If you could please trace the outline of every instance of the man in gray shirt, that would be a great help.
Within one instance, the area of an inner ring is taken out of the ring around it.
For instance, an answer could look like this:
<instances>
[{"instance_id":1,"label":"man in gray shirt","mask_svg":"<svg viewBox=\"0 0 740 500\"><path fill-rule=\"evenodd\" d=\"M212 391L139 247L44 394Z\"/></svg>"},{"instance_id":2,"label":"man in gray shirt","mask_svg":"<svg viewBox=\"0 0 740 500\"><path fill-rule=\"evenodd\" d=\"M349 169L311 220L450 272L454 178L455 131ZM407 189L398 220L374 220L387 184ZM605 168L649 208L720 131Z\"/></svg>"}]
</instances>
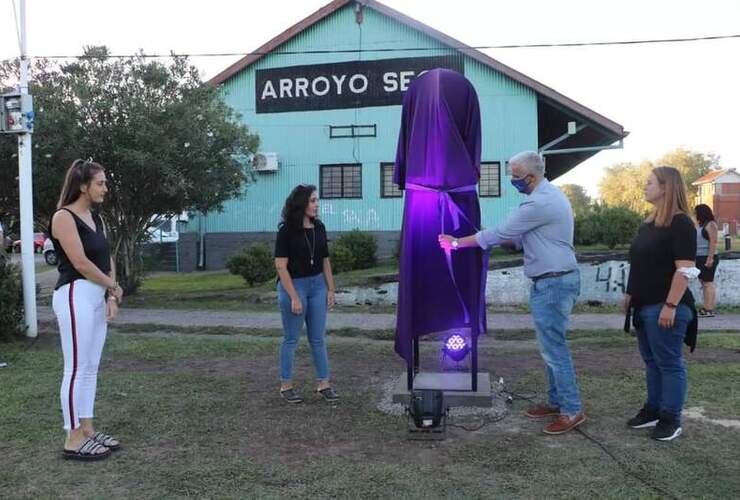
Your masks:
<instances>
[{"instance_id":1,"label":"man in gray shirt","mask_svg":"<svg viewBox=\"0 0 740 500\"><path fill-rule=\"evenodd\" d=\"M512 174L511 184L529 197L502 224L460 239L449 235L439 235L439 241L441 248L454 250L466 247L515 246L524 250L524 274L533 281L530 290L530 304L541 355L545 362L548 376L548 404L530 407L525 414L531 418L558 417L542 430L549 434L562 434L585 422L572 359L566 337L570 314L580 291L580 277L573 246L573 213L569 202L563 193L546 179L544 163L537 152L523 152L512 157L509 162Z\"/></svg>"}]
</instances>

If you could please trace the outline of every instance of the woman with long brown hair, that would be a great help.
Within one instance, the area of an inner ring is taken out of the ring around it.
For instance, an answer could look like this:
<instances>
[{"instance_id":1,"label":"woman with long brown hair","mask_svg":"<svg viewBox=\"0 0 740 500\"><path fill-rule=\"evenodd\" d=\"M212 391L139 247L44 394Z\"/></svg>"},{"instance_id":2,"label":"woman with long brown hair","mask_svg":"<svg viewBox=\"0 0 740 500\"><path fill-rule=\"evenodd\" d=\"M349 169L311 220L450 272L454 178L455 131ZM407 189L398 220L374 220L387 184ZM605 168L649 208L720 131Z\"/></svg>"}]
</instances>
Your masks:
<instances>
[{"instance_id":1,"label":"woman with long brown hair","mask_svg":"<svg viewBox=\"0 0 740 500\"><path fill-rule=\"evenodd\" d=\"M636 328L640 353L645 364L647 392L647 400L637 415L628 421L629 426L636 429L653 427L652 438L663 441L673 440L682 433L681 414L687 391L687 372L683 356L682 344L686 342L694 350L696 335L696 315L693 298L687 283L699 273L695 268L696 244L694 224L689 215L689 209L683 180L679 171L672 167L662 166L652 170L645 187L645 198L654 208L640 228L629 251L630 269L624 304L632 316Z\"/></svg>"},{"instance_id":2,"label":"woman with long brown hair","mask_svg":"<svg viewBox=\"0 0 740 500\"><path fill-rule=\"evenodd\" d=\"M108 435L94 430L93 421L98 369L107 332L107 322L117 314L122 292L115 279L115 271L103 222L96 208L104 201L107 190L105 171L101 165L90 160L85 161L77 159L68 169L56 211L51 218L49 229L58 259L59 276L53 296L53 308L58 321L64 361L64 372L60 393L66 438L63 451L64 458L79 460L97 460L105 458L120 447L120 442Z\"/></svg>"},{"instance_id":3,"label":"woman with long brown hair","mask_svg":"<svg viewBox=\"0 0 740 500\"><path fill-rule=\"evenodd\" d=\"M329 255L326 228L318 217L318 194L315 186L302 184L295 187L288 196L282 211L282 219L276 239L275 250L275 264L278 275L277 291L283 326L284 336L280 351L280 395L290 404L302 403L303 399L294 387L293 370L295 351L302 328L305 324L316 373L317 383L316 393L330 403L338 402L338 396L330 382L329 362L325 340L327 312L334 304L335 288Z\"/></svg>"}]
</instances>

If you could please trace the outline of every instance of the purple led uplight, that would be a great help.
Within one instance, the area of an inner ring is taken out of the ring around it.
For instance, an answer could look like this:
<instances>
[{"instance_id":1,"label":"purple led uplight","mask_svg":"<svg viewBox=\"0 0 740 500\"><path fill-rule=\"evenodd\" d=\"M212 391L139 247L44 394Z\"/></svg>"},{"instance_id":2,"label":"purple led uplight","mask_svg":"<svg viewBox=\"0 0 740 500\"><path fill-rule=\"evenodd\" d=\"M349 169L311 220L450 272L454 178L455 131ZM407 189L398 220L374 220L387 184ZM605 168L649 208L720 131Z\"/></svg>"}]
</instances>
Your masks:
<instances>
[{"instance_id":1,"label":"purple led uplight","mask_svg":"<svg viewBox=\"0 0 740 500\"><path fill-rule=\"evenodd\" d=\"M458 334L454 334L449 337L448 338L445 344L446 348L451 351L458 351L463 350L466 346L465 340L462 336Z\"/></svg>"},{"instance_id":2,"label":"purple led uplight","mask_svg":"<svg viewBox=\"0 0 740 500\"><path fill-rule=\"evenodd\" d=\"M445 341L443 345L443 353L454 361L459 362L466 357L470 350L465 338L465 337L459 334L451 334Z\"/></svg>"}]
</instances>

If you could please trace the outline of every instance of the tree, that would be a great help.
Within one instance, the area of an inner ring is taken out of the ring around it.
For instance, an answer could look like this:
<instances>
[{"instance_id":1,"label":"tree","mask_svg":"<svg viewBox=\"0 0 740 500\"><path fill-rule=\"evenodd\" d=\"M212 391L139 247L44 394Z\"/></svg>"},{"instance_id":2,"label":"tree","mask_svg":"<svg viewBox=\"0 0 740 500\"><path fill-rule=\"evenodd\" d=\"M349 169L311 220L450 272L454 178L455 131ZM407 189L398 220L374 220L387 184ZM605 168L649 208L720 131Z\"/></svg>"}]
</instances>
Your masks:
<instances>
[{"instance_id":1,"label":"tree","mask_svg":"<svg viewBox=\"0 0 740 500\"><path fill-rule=\"evenodd\" d=\"M600 197L602 201L612 206L622 206L627 207L639 213L650 211L650 206L644 199L644 187L647 179L652 169L658 166L671 166L676 168L681 172L690 204L695 199L696 188L692 184L695 180L709 172L712 168L719 168L719 157L715 155L702 153L679 147L663 155L656 161L645 160L638 164L628 163L616 164L606 168L604 176L599 185Z\"/></svg>"},{"instance_id":2,"label":"tree","mask_svg":"<svg viewBox=\"0 0 740 500\"><path fill-rule=\"evenodd\" d=\"M691 185L692 183L709 172L713 169L719 168L719 156L712 154L706 154L689 150L683 147L679 147L665 154L657 161L657 165L663 165L672 166L678 169L681 173L686 185L687 194L691 205L695 205L695 201L697 193L696 187Z\"/></svg>"},{"instance_id":3,"label":"tree","mask_svg":"<svg viewBox=\"0 0 740 500\"><path fill-rule=\"evenodd\" d=\"M117 59L110 58L107 47L89 47L79 60L56 66L43 60L34 67L30 91L34 95L37 114L34 138L34 202L38 221L45 224L54 210L65 171L73 159L91 157L105 167L110 191L102 209L117 266L118 278L127 293L136 290L141 274L136 246L146 239L147 229L156 222L154 216L170 216L189 210L202 212L221 209L225 201L240 195L251 173L242 161L256 151L259 141L224 102L219 89L201 81L197 69L184 57L173 56L170 65L149 61L141 55ZM17 182L6 183L7 176L17 176L17 157L12 156L15 141L4 140L0 148L0 173L3 189L0 193L0 209L17 213ZM0 83L12 82L16 65L5 63L0 68Z\"/></svg>"},{"instance_id":4,"label":"tree","mask_svg":"<svg viewBox=\"0 0 740 500\"><path fill-rule=\"evenodd\" d=\"M570 202L575 216L583 215L590 210L592 201L583 186L576 184L565 184L559 187Z\"/></svg>"},{"instance_id":5,"label":"tree","mask_svg":"<svg viewBox=\"0 0 740 500\"><path fill-rule=\"evenodd\" d=\"M36 60L31 70L33 78L29 86L34 99L34 105L36 117L33 138L33 159L34 225L38 228L46 229L49 217L58 199L65 168L71 163L70 157L74 160L74 138L77 127L75 120L75 104L69 99L65 99L54 91L61 88L61 72L47 60ZM5 213L10 221L10 226L17 230L19 215L18 167L18 149L17 136L2 134L0 138L0 213ZM20 70L18 60L0 62L0 89L17 84L17 76Z\"/></svg>"},{"instance_id":6,"label":"tree","mask_svg":"<svg viewBox=\"0 0 740 500\"><path fill-rule=\"evenodd\" d=\"M602 202L610 206L620 206L628 208L638 213L646 213L650 208L644 197L644 188L648 174L653 167L652 163L644 160L641 164L624 163L616 164L606 168L604 175L599 184L600 197Z\"/></svg>"}]
</instances>

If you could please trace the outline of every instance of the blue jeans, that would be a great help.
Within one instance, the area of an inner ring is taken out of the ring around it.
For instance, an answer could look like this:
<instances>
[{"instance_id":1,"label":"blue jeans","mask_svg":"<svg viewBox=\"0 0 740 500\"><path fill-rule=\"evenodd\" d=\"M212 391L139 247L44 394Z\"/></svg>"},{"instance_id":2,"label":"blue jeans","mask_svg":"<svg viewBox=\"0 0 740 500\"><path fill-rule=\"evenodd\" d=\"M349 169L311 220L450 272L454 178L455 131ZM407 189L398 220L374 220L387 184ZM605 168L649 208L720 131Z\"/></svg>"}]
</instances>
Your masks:
<instances>
[{"instance_id":1,"label":"blue jeans","mask_svg":"<svg viewBox=\"0 0 740 500\"><path fill-rule=\"evenodd\" d=\"M647 403L651 409L670 414L679 425L687 390L687 372L683 356L683 340L692 317L692 310L684 304L679 304L677 308L673 328L664 328L658 325L658 320L663 303L641 306L639 313L639 326L637 334L640 353L646 366Z\"/></svg>"},{"instance_id":2,"label":"blue jeans","mask_svg":"<svg viewBox=\"0 0 740 500\"><path fill-rule=\"evenodd\" d=\"M556 277L539 279L531 284L530 297L530 304L541 355L545 363L548 377L548 405L560 408L562 415L575 416L583 411L570 351L566 340L567 330L572 309L580 292L580 272L576 270L570 273Z\"/></svg>"},{"instance_id":3,"label":"blue jeans","mask_svg":"<svg viewBox=\"0 0 740 500\"><path fill-rule=\"evenodd\" d=\"M295 352L302 328L305 322L310 347L316 372L317 380L329 380L329 364L325 340L327 311L327 288L323 273L315 276L293 279L292 281L303 307L302 313L297 315L291 312L291 299L280 282L277 286L279 307L281 312L284 335L280 353L280 364L281 380L286 383L293 379L293 368Z\"/></svg>"}]
</instances>

